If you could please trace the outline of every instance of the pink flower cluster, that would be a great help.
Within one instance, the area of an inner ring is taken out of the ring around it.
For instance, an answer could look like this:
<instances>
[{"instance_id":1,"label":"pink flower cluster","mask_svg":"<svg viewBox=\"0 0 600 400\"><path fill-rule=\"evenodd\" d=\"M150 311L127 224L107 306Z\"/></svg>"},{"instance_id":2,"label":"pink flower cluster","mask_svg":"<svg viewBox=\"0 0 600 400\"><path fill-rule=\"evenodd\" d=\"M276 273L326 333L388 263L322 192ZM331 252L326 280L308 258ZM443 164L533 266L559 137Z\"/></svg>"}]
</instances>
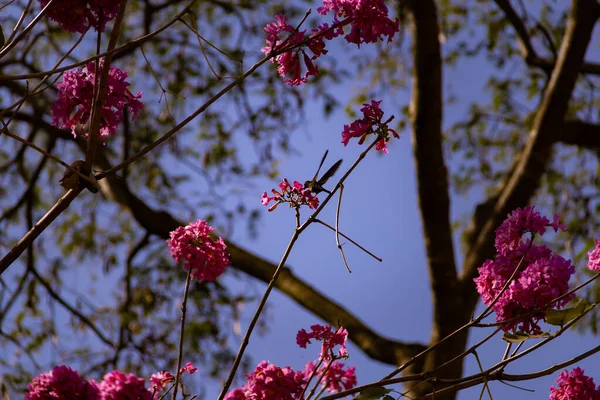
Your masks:
<instances>
[{"instance_id":1,"label":"pink flower cluster","mask_svg":"<svg viewBox=\"0 0 600 400\"><path fill-rule=\"evenodd\" d=\"M311 342L311 340L321 341L322 345L319 359L322 359L326 361L331 359L331 355L335 346L340 346L337 356L338 357L342 358L347 356L346 342L347 340L348 334L347 330L341 327L334 332L330 326L324 326L316 324L310 327L312 331L308 332L304 329L299 330L296 338L296 342L300 348L306 348Z\"/></svg>"},{"instance_id":2,"label":"pink flower cluster","mask_svg":"<svg viewBox=\"0 0 600 400\"><path fill-rule=\"evenodd\" d=\"M81 71L77 70L64 73L62 82L58 83L58 98L52 106L53 116L52 124L62 129L70 129L73 135L77 136L76 128L80 125L85 125L90 121L94 92L94 86L96 79L96 66L94 62L90 62ZM134 95L126 88L131 84L125 80L129 74L111 65L109 72L106 90L106 96L101 111L100 135L104 141L109 136L115 134L117 126L123 121L126 106L132 114L132 119L136 118L143 105L140 99L142 95L141 91ZM100 60L100 70L102 70L103 60ZM89 129L89 125L85 129Z\"/></svg>"},{"instance_id":3,"label":"pink flower cluster","mask_svg":"<svg viewBox=\"0 0 600 400\"><path fill-rule=\"evenodd\" d=\"M514 210L496 231L495 246L499 254L505 254L520 246L522 236L526 233L543 235L546 231L546 227L551 226L556 233L559 229L563 231L567 229L566 225L560 223L560 217L555 215L552 222L534 209L534 206L526 206L526 208Z\"/></svg>"},{"instance_id":4,"label":"pink flower cluster","mask_svg":"<svg viewBox=\"0 0 600 400\"><path fill-rule=\"evenodd\" d=\"M311 52L313 56L309 56L304 49L292 50L283 53L270 60L278 65L278 74L282 77L291 76L287 78L283 80L291 86L298 86L307 82L308 76L316 76L318 73L318 68L312 62L322 55L328 52L325 48L325 43L322 37L316 37L306 42L306 46ZM286 46L295 46L307 40L306 31L299 31L293 34L294 28L288 24L285 15L279 14L275 18L275 22L268 23L264 29L267 34L267 46L261 49L267 55L271 52L273 48L282 44L284 41L279 39L279 34L286 32L292 36L286 38L287 41ZM300 53L302 57L306 70L303 76L301 72ZM314 33L318 32L318 29L313 29Z\"/></svg>"},{"instance_id":5,"label":"pink flower cluster","mask_svg":"<svg viewBox=\"0 0 600 400\"><path fill-rule=\"evenodd\" d=\"M225 396L225 400L268 400L272 399L285 400L294 400L298 399L303 390L306 380L304 373L295 371L290 367L285 367L281 368L265 360L258 364L258 365L253 373L247 375L247 380L245 385L230 392Z\"/></svg>"},{"instance_id":6,"label":"pink flower cluster","mask_svg":"<svg viewBox=\"0 0 600 400\"><path fill-rule=\"evenodd\" d=\"M268 210L269 212L274 210L280 203L289 203L291 207L298 207L305 205L312 209L316 209L319 204L319 200L309 189L305 188L300 182L296 181L291 185L288 180L284 178L279 184L281 192L274 189L270 190L274 195L273 197L269 197L266 191L262 193L261 203L267 207L271 201L275 202Z\"/></svg>"},{"instance_id":7,"label":"pink flower cluster","mask_svg":"<svg viewBox=\"0 0 600 400\"><path fill-rule=\"evenodd\" d=\"M99 387L102 394L102 400L126 400L130 399L147 400L152 400L152 390L145 387L145 379L136 377L134 374L128 374L118 371L112 371L104 376L102 382L100 382Z\"/></svg>"},{"instance_id":8,"label":"pink flower cluster","mask_svg":"<svg viewBox=\"0 0 600 400\"><path fill-rule=\"evenodd\" d=\"M169 383L175 382L175 376L167 371L161 371L152 375L150 379L152 391L156 394L161 392ZM185 373L194 374L198 369L191 362L187 362L185 366L180 369L180 376Z\"/></svg>"},{"instance_id":9,"label":"pink flower cluster","mask_svg":"<svg viewBox=\"0 0 600 400\"><path fill-rule=\"evenodd\" d=\"M284 81L292 86L300 85L307 82L308 77L318 75L318 69L313 62L322 55L327 54L325 40L330 40L344 33L343 28L347 25L351 25L351 32L344 38L350 43L355 43L360 47L360 43L373 43L386 37L389 43L399 28L399 20L392 21L388 16L388 9L383 0L323 0L323 6L318 8L318 14L326 15L333 10L334 18L331 26L327 23L320 24L317 28L312 28L310 36L305 29L294 32L294 27L288 23L285 16L281 14L275 15L275 22L268 23L264 29L267 34L266 45L262 50L267 56L280 45L293 49L282 53L270 60L278 65L278 74L283 77L289 76ZM301 74L300 54L305 65L306 72ZM304 47L308 48L313 55L307 55ZM278 37L285 32L285 37ZM344 19L339 22L338 17Z\"/></svg>"},{"instance_id":10,"label":"pink flower cluster","mask_svg":"<svg viewBox=\"0 0 600 400\"><path fill-rule=\"evenodd\" d=\"M25 395L25 400L42 400L59 399L82 400L127 400L131 399L146 400L158 399L161 391L165 388L167 384L174 381L173 375L168 372L160 372L152 375L150 379L152 384L150 388L145 388L145 379L137 377L133 374L126 374L116 370L106 374L101 382L83 379L78 372L73 370L69 366L55 366L52 371L41 374L32 380ZM197 369L191 363L187 363L180 373L188 372L192 375Z\"/></svg>"},{"instance_id":11,"label":"pink flower cluster","mask_svg":"<svg viewBox=\"0 0 600 400\"><path fill-rule=\"evenodd\" d=\"M495 243L497 254L494 260L486 260L479 270L479 277L473 279L485 305L490 305L498 298L492 308L496 313L497 322L507 322L501 326L504 331L514 330L530 333L540 333L538 322L544 318L548 307L556 309L561 308L572 299L573 295L567 296L559 301L550 304L552 300L567 293L569 289L568 283L571 276L575 271L571 263L545 246L532 245L531 239L523 241L522 236L527 232L543 235L547 226L563 230L567 228L559 223L559 218L555 217L552 223L535 211L533 205L518 210L512 212L497 230ZM523 257L519 269L505 291L501 291L515 271Z\"/></svg>"},{"instance_id":12,"label":"pink flower cluster","mask_svg":"<svg viewBox=\"0 0 600 400\"><path fill-rule=\"evenodd\" d=\"M557 388L551 387L550 392L549 400L600 400L600 385L597 388L592 378L584 375L584 371L580 368L576 367L571 372L565 371L560 374L557 380Z\"/></svg>"},{"instance_id":13,"label":"pink flower cluster","mask_svg":"<svg viewBox=\"0 0 600 400\"><path fill-rule=\"evenodd\" d=\"M346 357L346 347L347 331L340 327L337 331L333 331L330 326L312 325L311 332L307 332L303 329L298 332L297 344L304 349L311 339L322 341L325 348L319 358L319 363L311 362L307 363L303 371L296 371L288 366L282 368L265 360L258 365L253 373L247 375L247 381L242 387L234 389L225 396L225 400L265 400L269 399L286 400L304 400L303 393L308 393L307 388L310 384L311 378L316 379L325 390L332 393L353 388L357 383L354 367L345 368L344 364L336 361L329 355L334 346L339 345L343 348L339 353Z\"/></svg>"},{"instance_id":14,"label":"pink flower cluster","mask_svg":"<svg viewBox=\"0 0 600 400\"><path fill-rule=\"evenodd\" d=\"M201 281L214 281L221 275L230 264L229 254L225 251L226 246L222 238L219 237L215 242L210 237L210 233L214 231L203 219L189 224L184 227L179 227L170 233L170 238L167 242L172 256L177 263L184 261L184 268L191 271L191 276Z\"/></svg>"},{"instance_id":15,"label":"pink flower cluster","mask_svg":"<svg viewBox=\"0 0 600 400\"><path fill-rule=\"evenodd\" d=\"M376 145L376 150L381 151L387 154L388 150L386 145L391 137L399 138L399 134L394 130L387 126L393 120L394 116L390 117L385 121L383 121L384 112L379 108L382 101L371 100L371 104L364 103L360 111L363 113L363 118L357 119L349 125L344 125L344 129L342 133L342 143L347 146L351 138L360 138L358 142L359 145L363 144L369 134L376 134L380 139Z\"/></svg>"},{"instance_id":16,"label":"pink flower cluster","mask_svg":"<svg viewBox=\"0 0 600 400\"><path fill-rule=\"evenodd\" d=\"M32 380L25 395L26 400L70 399L77 400L100 400L100 392L98 385L95 381L87 381L82 378L77 371L73 371L69 366L55 366L53 370L39 375Z\"/></svg>"},{"instance_id":17,"label":"pink flower cluster","mask_svg":"<svg viewBox=\"0 0 600 400\"><path fill-rule=\"evenodd\" d=\"M84 33L91 27L101 32L105 31L106 24L116 17L119 9L120 0L54 0L46 12L48 17L58 23L60 27L66 31ZM39 0L43 8L49 3L49 0Z\"/></svg>"},{"instance_id":18,"label":"pink flower cluster","mask_svg":"<svg viewBox=\"0 0 600 400\"><path fill-rule=\"evenodd\" d=\"M160 393L168 384L175 381L175 376L171 373L167 371L161 371L152 375L150 379L151 385L152 390L156 393Z\"/></svg>"},{"instance_id":19,"label":"pink flower cluster","mask_svg":"<svg viewBox=\"0 0 600 400\"><path fill-rule=\"evenodd\" d=\"M336 18L350 19L351 30L349 34L345 36L347 42L356 44L359 48L361 43L374 43L387 37L388 43L392 41L393 37L399 30L399 19L391 20L388 15L388 9L383 0L323 0L323 6L316 9L320 15L326 15L333 10ZM334 19L334 24L338 23L337 19Z\"/></svg>"},{"instance_id":20,"label":"pink flower cluster","mask_svg":"<svg viewBox=\"0 0 600 400\"><path fill-rule=\"evenodd\" d=\"M329 365L322 365L316 372L314 376L321 377L321 384L328 392L333 393L351 389L356 386L357 382L355 371L355 367L348 367L346 370L344 364L335 360ZM317 366L314 362L308 362L304 371L305 377L310 377Z\"/></svg>"},{"instance_id":21,"label":"pink flower cluster","mask_svg":"<svg viewBox=\"0 0 600 400\"><path fill-rule=\"evenodd\" d=\"M593 271L600 272L600 239L595 239L595 248L590 252L588 252L588 268Z\"/></svg>"}]
</instances>

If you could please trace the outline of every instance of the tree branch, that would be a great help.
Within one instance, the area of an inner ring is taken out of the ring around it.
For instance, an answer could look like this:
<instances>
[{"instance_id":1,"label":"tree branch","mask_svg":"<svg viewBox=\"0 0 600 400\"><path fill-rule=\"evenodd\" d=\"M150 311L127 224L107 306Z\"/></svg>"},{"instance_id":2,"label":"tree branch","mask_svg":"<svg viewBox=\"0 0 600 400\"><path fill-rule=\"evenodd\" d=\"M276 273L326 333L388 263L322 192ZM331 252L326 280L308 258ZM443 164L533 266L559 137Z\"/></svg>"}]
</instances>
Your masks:
<instances>
[{"instance_id":1,"label":"tree branch","mask_svg":"<svg viewBox=\"0 0 600 400\"><path fill-rule=\"evenodd\" d=\"M519 45L523 57L528 65L537 67L543 70L550 76L556 64L555 60L540 57L535 50L532 44L528 30L523 21L512 6L510 0L493 0L504 13L507 19L511 24L515 30L519 39ZM579 67L579 72L589 74L600 75L600 64L583 62ZM592 9L595 6L591 5Z\"/></svg>"},{"instance_id":2,"label":"tree branch","mask_svg":"<svg viewBox=\"0 0 600 400\"><path fill-rule=\"evenodd\" d=\"M442 142L442 63L439 36L439 28L436 4L433 0L414 0L408 3L413 19L412 27L414 64L411 109L413 150L417 173L418 195L432 290L434 321L430 342L434 344L457 329L456 311L463 307L461 296L457 296L458 284L450 220L450 205L448 175L443 153ZM427 356L426 370L440 365L453 357L456 351L464 348L466 335L457 335ZM462 376L462 363L455 363L441 373L453 377Z\"/></svg>"},{"instance_id":3,"label":"tree branch","mask_svg":"<svg viewBox=\"0 0 600 400\"><path fill-rule=\"evenodd\" d=\"M472 280L476 274L476 269L488 258L494 257L493 243L495 230L508 213L516 208L526 206L535 195L552 155L552 145L558 141L562 141L569 123L563 124L569 100L574 89L595 24L600 14L600 6L596 0L573 0L564 38L562 42L557 63L541 102L524 150L517 158L511 172L497 195L478 207L474 220L475 225L472 236L472 242L467 254L461 279L465 286L463 296L471 301L471 310L478 300ZM584 131L580 128L581 138Z\"/></svg>"},{"instance_id":4,"label":"tree branch","mask_svg":"<svg viewBox=\"0 0 600 400\"><path fill-rule=\"evenodd\" d=\"M563 126L556 141L565 144L575 145L579 147L590 149L600 149L600 125L579 120L566 120L563 125Z\"/></svg>"}]
</instances>

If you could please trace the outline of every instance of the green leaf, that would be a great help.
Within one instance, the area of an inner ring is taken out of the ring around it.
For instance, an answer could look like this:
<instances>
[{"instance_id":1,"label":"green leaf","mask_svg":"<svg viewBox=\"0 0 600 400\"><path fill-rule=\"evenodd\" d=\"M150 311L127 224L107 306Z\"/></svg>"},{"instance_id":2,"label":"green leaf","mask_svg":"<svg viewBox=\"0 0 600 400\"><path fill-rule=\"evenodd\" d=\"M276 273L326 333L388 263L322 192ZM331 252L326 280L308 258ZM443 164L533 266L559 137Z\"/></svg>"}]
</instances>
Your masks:
<instances>
[{"instance_id":1,"label":"green leaf","mask_svg":"<svg viewBox=\"0 0 600 400\"><path fill-rule=\"evenodd\" d=\"M505 332L503 336L503 340L514 343L522 342L529 339L546 338L550 336L548 332L545 332L537 335L529 334L523 332L519 332L511 333Z\"/></svg>"},{"instance_id":2,"label":"green leaf","mask_svg":"<svg viewBox=\"0 0 600 400\"><path fill-rule=\"evenodd\" d=\"M560 310L547 309L546 322L549 324L559 326L563 326L569 322L590 310L593 306L588 302L584 299L579 299L577 303L572 307L567 308Z\"/></svg>"},{"instance_id":3,"label":"green leaf","mask_svg":"<svg viewBox=\"0 0 600 400\"><path fill-rule=\"evenodd\" d=\"M503 340L514 343L521 342L529 339L529 337L527 334L521 333L518 332L513 334L511 333L505 332L503 336Z\"/></svg>"},{"instance_id":4,"label":"green leaf","mask_svg":"<svg viewBox=\"0 0 600 400\"><path fill-rule=\"evenodd\" d=\"M392 389L388 389L382 386L377 386L375 387L371 387L364 390L354 399L357 400L376 400L382 398L383 396L390 397L385 395L393 391Z\"/></svg>"}]
</instances>

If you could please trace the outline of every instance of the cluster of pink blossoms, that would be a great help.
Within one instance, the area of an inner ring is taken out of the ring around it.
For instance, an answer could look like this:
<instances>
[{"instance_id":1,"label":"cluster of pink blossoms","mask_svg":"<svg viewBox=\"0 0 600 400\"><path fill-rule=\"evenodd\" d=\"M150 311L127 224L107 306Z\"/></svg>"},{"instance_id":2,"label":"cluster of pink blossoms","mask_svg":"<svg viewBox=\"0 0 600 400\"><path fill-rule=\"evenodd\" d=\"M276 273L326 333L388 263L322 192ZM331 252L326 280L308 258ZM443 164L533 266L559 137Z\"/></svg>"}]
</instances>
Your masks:
<instances>
[{"instance_id":1,"label":"cluster of pink blossoms","mask_svg":"<svg viewBox=\"0 0 600 400\"><path fill-rule=\"evenodd\" d=\"M334 393L352 389L357 383L355 371L355 367L349 367L345 369L345 364L335 361L328 366L326 365L321 365L316 372L314 376L321 377L321 385L330 393ZM310 377L317 366L314 362L310 362L305 365L304 375Z\"/></svg>"},{"instance_id":2,"label":"cluster of pink blossoms","mask_svg":"<svg viewBox=\"0 0 600 400\"><path fill-rule=\"evenodd\" d=\"M300 182L296 181L291 185L288 180L284 178L279 184L281 192L274 189L270 190L274 195L273 197L269 197L266 191L262 193L261 203L267 207L271 201L275 202L268 210L269 212L274 210L280 203L289 203L291 207L296 208L305 205L312 209L316 209L319 204L318 198L312 194L311 190L304 187Z\"/></svg>"},{"instance_id":3,"label":"cluster of pink blossoms","mask_svg":"<svg viewBox=\"0 0 600 400\"><path fill-rule=\"evenodd\" d=\"M584 375L584 371L580 368L576 367L571 372L565 371L560 374L557 380L557 388L551 387L550 392L549 400L600 400L600 385L597 388L592 378Z\"/></svg>"},{"instance_id":4,"label":"cluster of pink blossoms","mask_svg":"<svg viewBox=\"0 0 600 400\"><path fill-rule=\"evenodd\" d=\"M399 134L394 130L387 126L393 120L394 116L390 117L385 121L383 121L384 112L379 108L382 101L371 100L371 104L364 103L360 111L363 113L363 118L357 119L349 125L344 125L344 129L342 133L342 143L347 146L351 138L360 138L358 142L359 145L363 144L369 134L376 134L380 139L375 146L377 151L381 151L387 154L388 150L386 145L391 137L399 138Z\"/></svg>"},{"instance_id":5,"label":"cluster of pink blossoms","mask_svg":"<svg viewBox=\"0 0 600 400\"><path fill-rule=\"evenodd\" d=\"M48 17L58 23L60 27L66 31L84 33L91 27L101 32L105 31L106 24L116 17L119 7L120 0L54 0L46 12ZM39 0L43 8L49 3L49 0Z\"/></svg>"},{"instance_id":6,"label":"cluster of pink blossoms","mask_svg":"<svg viewBox=\"0 0 600 400\"><path fill-rule=\"evenodd\" d=\"M498 322L507 322L501 326L504 331L514 330L529 333L537 333L541 331L538 322L544 319L548 307L555 309L561 308L572 299L574 295L566 296L559 301L550 304L552 300L567 293L569 289L568 281L575 270L571 262L544 246L533 245L530 239L523 240L523 234L543 235L547 227L551 227L556 231L565 230L566 226L559 223L559 217L555 216L552 222L535 211L533 205L513 211L497 230L495 244L497 254L494 260L487 260L478 270L480 275L474 280L484 303L490 305L500 295L493 307ZM513 274L523 256L523 260L517 272L505 291L500 292Z\"/></svg>"},{"instance_id":7,"label":"cluster of pink blossoms","mask_svg":"<svg viewBox=\"0 0 600 400\"><path fill-rule=\"evenodd\" d=\"M595 242L595 248L590 252L588 252L588 269L592 270L593 271L600 272L600 239L596 239Z\"/></svg>"},{"instance_id":8,"label":"cluster of pink blossoms","mask_svg":"<svg viewBox=\"0 0 600 400\"><path fill-rule=\"evenodd\" d=\"M322 343L319 359L327 361L331 359L331 353L336 346L341 346L336 357L343 358L347 356L347 350L345 345L347 340L348 334L347 330L341 327L334 332L330 326L322 326L317 324L310 327L312 331L308 332L304 329L299 330L297 334L296 341L297 345L301 348L306 348L311 342L311 340L321 341Z\"/></svg>"},{"instance_id":9,"label":"cluster of pink blossoms","mask_svg":"<svg viewBox=\"0 0 600 400\"><path fill-rule=\"evenodd\" d=\"M282 77L290 76L283 81L293 86L300 85L307 82L307 77L318 75L318 69L313 62L322 55L327 54L325 40L330 40L343 34L345 25L350 25L350 33L345 36L346 41L355 44L360 47L360 43L374 43L387 37L389 43L399 30L399 20L391 20L388 15L388 9L383 0L323 0L323 6L317 9L318 13L324 16L333 11L334 17L331 27L328 23L321 23L317 28L313 28L310 35L304 30L294 32L294 27L288 23L285 16L281 14L276 15L275 21L266 25L264 29L267 34L266 45L262 50L267 56L275 48L285 43L286 47L296 47L303 43L305 43L296 49L287 51L276 56L272 61L278 65L278 74ZM300 54L307 69L305 73L301 74ZM304 47L308 48L313 55L309 56L306 52ZM285 37L278 37L283 33L287 33Z\"/></svg>"},{"instance_id":10,"label":"cluster of pink blossoms","mask_svg":"<svg viewBox=\"0 0 600 400\"><path fill-rule=\"evenodd\" d=\"M189 224L184 227L179 227L170 233L170 238L167 242L172 256L177 263L184 261L184 268L191 271L191 276L201 281L214 281L221 275L230 264L230 260L224 241L220 237L214 242L210 237L210 233L214 231L203 219Z\"/></svg>"},{"instance_id":11,"label":"cluster of pink blossoms","mask_svg":"<svg viewBox=\"0 0 600 400\"><path fill-rule=\"evenodd\" d=\"M150 388L145 388L145 379L137 377L133 374L126 374L116 370L106 374L100 383L92 379L86 380L76 371L67 366L55 366L52 371L41 374L32 380L25 395L25 400L41 400L60 399L83 400L125 400L129 399L146 400L158 399L160 392L170 383L175 381L172 374L168 372L160 372L152 375L150 379L152 384ZM181 369L180 374L187 372L192 374L198 370L191 363L187 363L185 367Z\"/></svg>"},{"instance_id":12,"label":"cluster of pink blossoms","mask_svg":"<svg viewBox=\"0 0 600 400\"><path fill-rule=\"evenodd\" d=\"M333 10L335 16L333 23L338 24L337 18L348 19L350 22L351 29L350 33L345 36L347 42L356 44L359 48L361 43L374 43L387 37L388 43L392 41L393 37L399 30L399 19L391 20L388 15L388 9L383 0L323 0L323 6L318 8L317 11L320 15L326 15Z\"/></svg>"},{"instance_id":13,"label":"cluster of pink blossoms","mask_svg":"<svg viewBox=\"0 0 600 400\"><path fill-rule=\"evenodd\" d=\"M340 355L346 356L346 348L347 332L343 327L334 332L329 326L313 325L310 333L304 330L298 331L297 342L300 347L305 348L312 338L323 342L323 347L319 358L320 364L318 370L316 362L308 362L303 371L296 371L288 366L282 368L265 360L258 364L254 372L248 375L246 383L242 387L234 389L225 396L225 400L304 400L303 393L308 393L307 387L310 383L311 378L318 380L323 388L331 393L339 392L353 388L357 383L354 367L345 368L345 364L332 360L333 348L339 344L343 350L338 351Z\"/></svg>"},{"instance_id":14,"label":"cluster of pink blossoms","mask_svg":"<svg viewBox=\"0 0 600 400\"><path fill-rule=\"evenodd\" d=\"M58 83L58 98L52 107L53 115L52 125L62 129L70 129L73 135L77 136L76 128L89 122L92 110L94 91L94 86L96 79L96 66L95 62L90 62L81 70L70 71L64 73L62 82ZM125 80L129 74L119 69L111 66L109 71L106 90L106 96L101 111L100 136L104 141L109 136L115 134L117 126L123 121L126 106L132 114L132 119L136 118L143 105L140 99L142 95L141 91L134 95L126 88L131 84ZM101 59L98 80L102 69L103 61Z\"/></svg>"},{"instance_id":15,"label":"cluster of pink blossoms","mask_svg":"<svg viewBox=\"0 0 600 400\"><path fill-rule=\"evenodd\" d=\"M78 373L67 366L55 366L53 370L42 374L34 378L28 387L28 391L25 395L25 400L69 399L100 399L100 392L97 382L84 380Z\"/></svg>"}]
</instances>

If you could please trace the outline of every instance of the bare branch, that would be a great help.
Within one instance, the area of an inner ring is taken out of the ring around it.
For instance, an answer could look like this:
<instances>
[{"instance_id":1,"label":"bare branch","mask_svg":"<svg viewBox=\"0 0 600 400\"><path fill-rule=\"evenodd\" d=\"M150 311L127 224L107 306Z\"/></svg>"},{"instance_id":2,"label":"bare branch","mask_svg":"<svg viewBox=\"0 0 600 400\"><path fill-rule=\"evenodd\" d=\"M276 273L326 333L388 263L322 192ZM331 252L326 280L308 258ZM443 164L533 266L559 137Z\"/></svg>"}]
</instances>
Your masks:
<instances>
[{"instance_id":1,"label":"bare branch","mask_svg":"<svg viewBox=\"0 0 600 400\"><path fill-rule=\"evenodd\" d=\"M568 120L564 123L556 142L573 145L584 148L593 149L600 149L600 125L579 120Z\"/></svg>"},{"instance_id":2,"label":"bare branch","mask_svg":"<svg viewBox=\"0 0 600 400\"><path fill-rule=\"evenodd\" d=\"M493 0L504 13L506 17L515 30L519 39L519 45L523 57L528 65L537 67L543 70L550 76L556 64L556 60L547 59L539 56L533 47L530 36L524 22L514 9L511 4L510 0ZM579 72L587 74L600 75L600 64L583 62L579 67ZM595 5L591 5L592 9Z\"/></svg>"}]
</instances>

